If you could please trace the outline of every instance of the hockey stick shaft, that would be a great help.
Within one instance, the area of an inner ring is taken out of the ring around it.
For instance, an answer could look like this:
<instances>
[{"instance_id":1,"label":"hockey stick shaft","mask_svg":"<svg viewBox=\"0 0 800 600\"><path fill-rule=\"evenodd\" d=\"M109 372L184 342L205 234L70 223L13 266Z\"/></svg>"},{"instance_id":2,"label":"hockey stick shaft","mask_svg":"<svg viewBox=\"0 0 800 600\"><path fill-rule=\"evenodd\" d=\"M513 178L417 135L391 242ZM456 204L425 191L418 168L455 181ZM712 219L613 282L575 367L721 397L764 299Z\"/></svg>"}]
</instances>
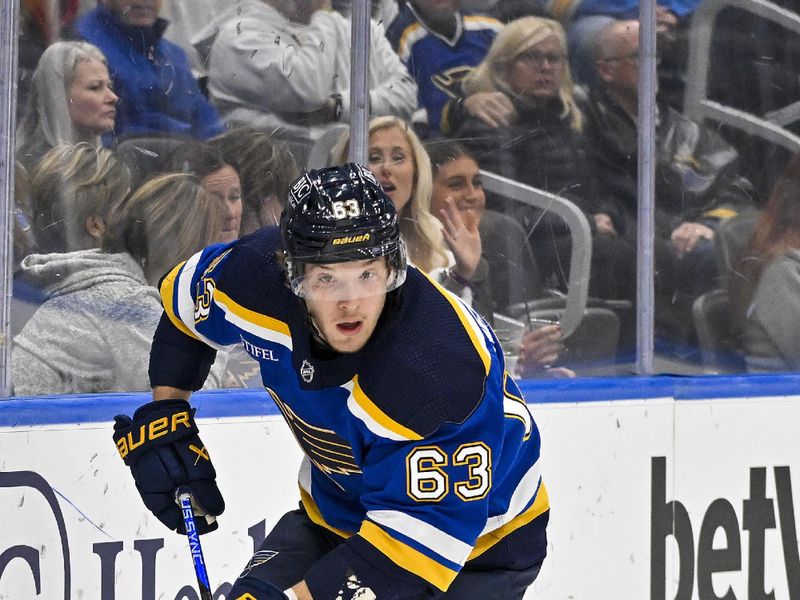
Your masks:
<instances>
[{"instance_id":1,"label":"hockey stick shaft","mask_svg":"<svg viewBox=\"0 0 800 600\"><path fill-rule=\"evenodd\" d=\"M188 539L199 589L201 600L213 600L199 536L195 523L192 505L192 497L190 491L185 488L179 488L176 494L178 502L180 506Z\"/></svg>"}]
</instances>

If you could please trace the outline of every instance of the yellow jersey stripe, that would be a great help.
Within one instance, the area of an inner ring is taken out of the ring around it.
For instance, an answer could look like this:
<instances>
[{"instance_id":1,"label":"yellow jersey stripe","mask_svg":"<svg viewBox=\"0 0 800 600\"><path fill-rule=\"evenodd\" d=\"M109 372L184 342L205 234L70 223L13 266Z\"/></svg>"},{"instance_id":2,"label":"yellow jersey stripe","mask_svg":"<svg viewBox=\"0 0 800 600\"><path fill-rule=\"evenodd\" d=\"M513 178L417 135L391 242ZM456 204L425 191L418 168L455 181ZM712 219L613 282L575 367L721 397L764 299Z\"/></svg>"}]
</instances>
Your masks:
<instances>
[{"instance_id":1,"label":"yellow jersey stripe","mask_svg":"<svg viewBox=\"0 0 800 600\"><path fill-rule=\"evenodd\" d=\"M529 509L519 515L501 527L478 538L473 551L469 555L468 560L474 559L488 550L505 537L521 527L531 522L549 509L549 498L544 483L541 483L536 499Z\"/></svg>"},{"instance_id":2,"label":"yellow jersey stripe","mask_svg":"<svg viewBox=\"0 0 800 600\"><path fill-rule=\"evenodd\" d=\"M178 277L180 271L187 261L183 261L168 273L163 279L159 290L163 306L166 314L175 327L185 334L195 339L199 339L182 321L174 312L173 303L175 299L175 283Z\"/></svg>"},{"instance_id":3,"label":"yellow jersey stripe","mask_svg":"<svg viewBox=\"0 0 800 600\"><path fill-rule=\"evenodd\" d=\"M293 346L289 326L284 322L244 307L233 300L223 292L216 288L214 292L213 300L215 304L222 308L226 314L225 319L236 326L265 340L280 344L291 350Z\"/></svg>"},{"instance_id":4,"label":"yellow jersey stripe","mask_svg":"<svg viewBox=\"0 0 800 600\"><path fill-rule=\"evenodd\" d=\"M404 62L408 60L410 51L410 45L418 39L427 35L427 31L422 26L419 22L415 22L406 28L401 35L398 45L397 53ZM412 43L410 39L412 36L415 38Z\"/></svg>"},{"instance_id":5,"label":"yellow jersey stripe","mask_svg":"<svg viewBox=\"0 0 800 600\"><path fill-rule=\"evenodd\" d=\"M380 527L369 521L364 521L360 530L359 534L399 566L425 579L442 591L446 591L456 576L457 572L441 564L408 545L393 538Z\"/></svg>"},{"instance_id":6,"label":"yellow jersey stripe","mask_svg":"<svg viewBox=\"0 0 800 600\"><path fill-rule=\"evenodd\" d=\"M301 497L301 501L311 521L320 526L346 539L352 536L354 534L334 527L327 523L322 516L320 511L312 497L302 486L299 486Z\"/></svg>"},{"instance_id":7,"label":"yellow jersey stripe","mask_svg":"<svg viewBox=\"0 0 800 600\"><path fill-rule=\"evenodd\" d=\"M735 216L739 213L733 209L727 208L717 208L705 212L702 216L723 219L728 219Z\"/></svg>"},{"instance_id":8,"label":"yellow jersey stripe","mask_svg":"<svg viewBox=\"0 0 800 600\"><path fill-rule=\"evenodd\" d=\"M453 294L444 288L421 269L420 271L442 294L452 306L469 336L484 366L485 374L488 375L491 365L491 358L487 349L481 342L479 337L479 328L472 318L461 305L459 299Z\"/></svg>"},{"instance_id":9,"label":"yellow jersey stripe","mask_svg":"<svg viewBox=\"0 0 800 600\"><path fill-rule=\"evenodd\" d=\"M372 432L382 436L384 431L389 433L391 438L399 441L414 440L420 440L424 438L412 430L393 420L372 402L360 386L357 374L352 382L351 397L358 410L350 409L357 417L361 418ZM348 400L348 407L352 406ZM370 425L377 425L376 428Z\"/></svg>"}]
</instances>

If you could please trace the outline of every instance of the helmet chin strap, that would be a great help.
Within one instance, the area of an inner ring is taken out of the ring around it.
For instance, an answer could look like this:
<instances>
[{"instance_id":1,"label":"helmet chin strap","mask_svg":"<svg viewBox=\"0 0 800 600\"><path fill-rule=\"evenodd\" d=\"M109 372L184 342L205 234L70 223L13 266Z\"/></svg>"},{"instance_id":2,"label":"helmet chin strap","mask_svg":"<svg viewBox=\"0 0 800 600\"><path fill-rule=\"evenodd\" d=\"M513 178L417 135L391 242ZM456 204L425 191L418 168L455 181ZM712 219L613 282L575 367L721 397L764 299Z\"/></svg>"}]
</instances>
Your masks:
<instances>
[{"instance_id":1,"label":"helmet chin strap","mask_svg":"<svg viewBox=\"0 0 800 600\"><path fill-rule=\"evenodd\" d=\"M302 301L306 314L306 320L310 330L311 330L313 343L324 350L335 351L325 338L307 307L305 300Z\"/></svg>"}]
</instances>

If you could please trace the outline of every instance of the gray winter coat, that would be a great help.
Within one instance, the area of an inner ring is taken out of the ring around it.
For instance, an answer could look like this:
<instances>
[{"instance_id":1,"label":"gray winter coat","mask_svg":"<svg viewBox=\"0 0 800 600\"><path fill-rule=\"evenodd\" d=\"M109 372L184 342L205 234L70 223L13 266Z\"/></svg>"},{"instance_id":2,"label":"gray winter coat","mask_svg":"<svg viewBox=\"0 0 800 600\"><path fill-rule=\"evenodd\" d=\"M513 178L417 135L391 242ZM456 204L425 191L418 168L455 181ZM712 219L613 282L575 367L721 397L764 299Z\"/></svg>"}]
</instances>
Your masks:
<instances>
[{"instance_id":1,"label":"gray winter coat","mask_svg":"<svg viewBox=\"0 0 800 600\"><path fill-rule=\"evenodd\" d=\"M12 381L16 395L30 395L130 391L149 391L148 363L151 342L162 313L162 309L157 289L147 283L141 268L128 253L108 254L93 249L62 254L30 255L21 262L22 275L26 281L46 292L47 299L14 339L11 362ZM207 387L217 387L220 380L220 369L218 364L209 378Z\"/></svg>"},{"instance_id":2,"label":"gray winter coat","mask_svg":"<svg viewBox=\"0 0 800 600\"><path fill-rule=\"evenodd\" d=\"M748 370L753 371L800 371L800 250L790 250L784 255L773 259L763 270L749 309L744 335L744 346Z\"/></svg>"}]
</instances>

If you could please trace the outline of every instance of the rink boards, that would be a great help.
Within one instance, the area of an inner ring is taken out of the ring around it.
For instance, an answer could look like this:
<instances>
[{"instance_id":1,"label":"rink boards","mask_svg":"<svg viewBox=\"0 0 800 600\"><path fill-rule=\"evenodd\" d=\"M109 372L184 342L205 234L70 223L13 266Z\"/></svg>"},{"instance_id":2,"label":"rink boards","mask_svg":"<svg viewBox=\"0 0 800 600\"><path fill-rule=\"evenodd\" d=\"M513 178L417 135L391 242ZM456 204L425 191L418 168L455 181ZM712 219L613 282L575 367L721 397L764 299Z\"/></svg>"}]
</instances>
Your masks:
<instances>
[{"instance_id":1,"label":"rink boards","mask_svg":"<svg viewBox=\"0 0 800 600\"><path fill-rule=\"evenodd\" d=\"M543 471L552 503L548 562L527 598L540 600L741 599L774 595L775 600L800 597L800 564L797 521L800 516L800 376L720 378L653 378L523 382L523 389L543 437ZM110 437L113 414L129 413L148 398L142 394L9 400L0 404L0 599L198 600L187 540L166 530L144 507ZM295 442L267 395L255 390L196 394L195 398L203 441L211 453L227 505L218 530L202 539L215 598L221 598L263 537L283 512L297 506L296 472L301 456Z\"/></svg>"}]
</instances>

